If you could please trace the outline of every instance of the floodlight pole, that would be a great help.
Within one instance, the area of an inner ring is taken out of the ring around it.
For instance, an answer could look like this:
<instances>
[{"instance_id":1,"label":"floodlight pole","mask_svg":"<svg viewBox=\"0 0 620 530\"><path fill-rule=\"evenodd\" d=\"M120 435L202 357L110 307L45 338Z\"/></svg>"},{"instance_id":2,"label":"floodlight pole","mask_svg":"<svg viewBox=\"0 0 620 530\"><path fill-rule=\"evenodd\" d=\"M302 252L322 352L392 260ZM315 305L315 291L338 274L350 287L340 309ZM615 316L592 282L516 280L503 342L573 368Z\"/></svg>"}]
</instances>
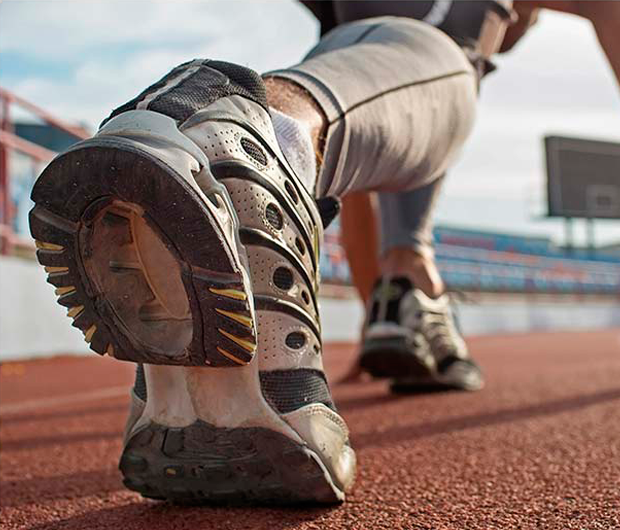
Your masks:
<instances>
[{"instance_id":1,"label":"floodlight pole","mask_svg":"<svg viewBox=\"0 0 620 530\"><path fill-rule=\"evenodd\" d=\"M587 244L589 252L591 258L595 253L595 231L594 218L588 217L586 220L586 230Z\"/></svg>"},{"instance_id":2,"label":"floodlight pole","mask_svg":"<svg viewBox=\"0 0 620 530\"><path fill-rule=\"evenodd\" d=\"M569 217L565 217L565 246L567 254L572 255L574 248L574 239L573 222L573 218Z\"/></svg>"},{"instance_id":3,"label":"floodlight pole","mask_svg":"<svg viewBox=\"0 0 620 530\"><path fill-rule=\"evenodd\" d=\"M8 225L11 217L9 211L12 207L9 185L9 150L5 144L0 141L0 228ZM0 135L4 132L12 132L12 130L9 113L9 100L0 93ZM11 241L3 232L0 236L0 255L8 254L11 249Z\"/></svg>"}]
</instances>

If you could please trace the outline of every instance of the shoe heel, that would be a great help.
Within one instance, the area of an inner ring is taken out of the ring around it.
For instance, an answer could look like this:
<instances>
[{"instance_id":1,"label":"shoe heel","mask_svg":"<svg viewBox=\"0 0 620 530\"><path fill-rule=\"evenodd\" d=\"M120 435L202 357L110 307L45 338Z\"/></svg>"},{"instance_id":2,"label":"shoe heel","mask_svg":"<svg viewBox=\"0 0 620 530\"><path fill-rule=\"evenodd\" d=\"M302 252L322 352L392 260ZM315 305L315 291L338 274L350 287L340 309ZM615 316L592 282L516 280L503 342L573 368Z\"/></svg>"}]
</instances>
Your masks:
<instances>
[{"instance_id":1,"label":"shoe heel","mask_svg":"<svg viewBox=\"0 0 620 530\"><path fill-rule=\"evenodd\" d=\"M256 341L253 303L244 248L238 242L236 215L229 209L226 191L210 174L208 163L191 142L177 131L168 138L168 129L148 111L134 111L129 118L111 120L97 137L81 143L55 159L36 182L32 195L35 206L30 214L31 233L37 242L37 257L48 273L48 282L55 286L59 303L68 309L68 315L94 351L124 360L156 364L223 367L245 365L253 359Z\"/></svg>"},{"instance_id":2,"label":"shoe heel","mask_svg":"<svg viewBox=\"0 0 620 530\"><path fill-rule=\"evenodd\" d=\"M125 486L149 498L184 503L243 504L247 503L276 504L316 503L333 504L344 501L344 493L334 485L320 460L308 447L297 443L279 433L260 427L236 428L218 428L199 420L187 427L177 428L166 427L151 422L129 439L119 464Z\"/></svg>"}]
</instances>

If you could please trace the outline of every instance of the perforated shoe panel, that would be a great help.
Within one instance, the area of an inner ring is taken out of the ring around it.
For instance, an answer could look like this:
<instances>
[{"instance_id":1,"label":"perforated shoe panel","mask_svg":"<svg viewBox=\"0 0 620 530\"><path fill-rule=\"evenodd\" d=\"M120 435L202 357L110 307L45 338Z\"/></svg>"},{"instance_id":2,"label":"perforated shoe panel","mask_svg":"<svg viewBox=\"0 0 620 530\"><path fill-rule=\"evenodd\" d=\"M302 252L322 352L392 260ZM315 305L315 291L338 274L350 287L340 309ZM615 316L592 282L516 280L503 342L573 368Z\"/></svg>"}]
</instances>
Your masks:
<instances>
[{"instance_id":1,"label":"perforated shoe panel","mask_svg":"<svg viewBox=\"0 0 620 530\"><path fill-rule=\"evenodd\" d=\"M322 238L322 221L315 202L292 172L281 155L268 114L260 107L236 96L218 101L186 122L183 132L196 142L200 141L211 163L212 172L227 188L239 219L241 240L248 252L259 335L257 354L263 381L272 381L274 377L286 378L289 373L297 396L303 396L296 402L300 407L313 403L317 380L300 374L320 374L324 381L321 353L320 324L316 299L318 280L318 246ZM285 384L272 385L263 391L275 403L287 402L286 412L292 412L291 400L285 395L277 396L281 389L287 388ZM322 398L315 403L326 404L329 400ZM327 384L324 391L329 394Z\"/></svg>"}]
</instances>

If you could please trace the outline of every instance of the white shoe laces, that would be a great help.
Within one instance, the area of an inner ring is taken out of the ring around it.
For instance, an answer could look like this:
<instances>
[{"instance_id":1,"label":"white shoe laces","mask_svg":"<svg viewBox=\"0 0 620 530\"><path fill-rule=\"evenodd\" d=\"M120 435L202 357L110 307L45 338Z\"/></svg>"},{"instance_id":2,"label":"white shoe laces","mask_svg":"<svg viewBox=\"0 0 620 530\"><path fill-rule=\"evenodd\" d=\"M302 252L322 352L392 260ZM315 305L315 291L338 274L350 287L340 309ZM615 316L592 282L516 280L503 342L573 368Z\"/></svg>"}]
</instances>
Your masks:
<instances>
[{"instance_id":1,"label":"white shoe laces","mask_svg":"<svg viewBox=\"0 0 620 530\"><path fill-rule=\"evenodd\" d=\"M427 298L420 290L415 290L407 295L407 300L403 300L401 310L403 324L413 329L422 335L430 345L433 356L439 361L450 354L464 359L468 356L465 344L457 328L449 305L449 301L446 295L436 299Z\"/></svg>"}]
</instances>

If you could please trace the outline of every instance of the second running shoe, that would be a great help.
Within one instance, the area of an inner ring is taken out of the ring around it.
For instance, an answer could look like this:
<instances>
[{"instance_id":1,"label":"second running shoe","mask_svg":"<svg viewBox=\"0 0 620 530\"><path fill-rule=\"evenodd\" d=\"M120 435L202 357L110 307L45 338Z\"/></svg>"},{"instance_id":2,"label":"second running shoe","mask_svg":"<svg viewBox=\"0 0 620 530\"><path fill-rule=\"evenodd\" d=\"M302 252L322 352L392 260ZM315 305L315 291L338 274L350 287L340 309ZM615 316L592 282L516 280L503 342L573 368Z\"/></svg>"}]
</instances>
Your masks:
<instances>
[{"instance_id":1,"label":"second running shoe","mask_svg":"<svg viewBox=\"0 0 620 530\"><path fill-rule=\"evenodd\" d=\"M448 295L433 299L428 297L413 285L409 279L401 277L394 278L384 277L377 282L372 295L368 318L363 334L360 367L374 377L393 379L392 390L400 392L446 389L477 390L483 387L484 383L480 368L470 356L466 345L458 329L453 316Z\"/></svg>"}]
</instances>

